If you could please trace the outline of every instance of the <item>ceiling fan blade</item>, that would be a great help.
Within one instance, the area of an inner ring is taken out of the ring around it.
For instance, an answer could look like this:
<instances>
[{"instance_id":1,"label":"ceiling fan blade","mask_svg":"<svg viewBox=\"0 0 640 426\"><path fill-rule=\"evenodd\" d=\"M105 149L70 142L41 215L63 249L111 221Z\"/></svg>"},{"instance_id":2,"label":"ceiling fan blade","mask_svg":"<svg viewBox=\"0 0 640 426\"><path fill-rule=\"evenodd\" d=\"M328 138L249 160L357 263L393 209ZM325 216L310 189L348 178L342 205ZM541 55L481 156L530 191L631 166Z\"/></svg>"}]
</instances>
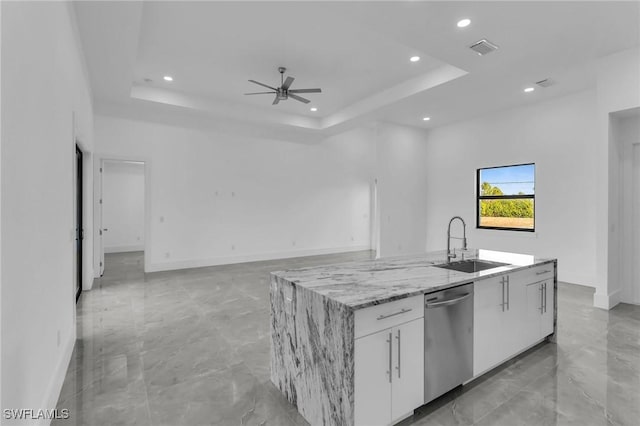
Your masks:
<instances>
[{"instance_id":1,"label":"ceiling fan blade","mask_svg":"<svg viewBox=\"0 0 640 426\"><path fill-rule=\"evenodd\" d=\"M268 92L260 92L246 93L243 95L252 95L265 94L269 94L278 93L276 92L270 91Z\"/></svg>"},{"instance_id":2,"label":"ceiling fan blade","mask_svg":"<svg viewBox=\"0 0 640 426\"><path fill-rule=\"evenodd\" d=\"M294 79L293 77L289 76L288 76L284 82L281 89L288 90L292 83L293 83Z\"/></svg>"},{"instance_id":3,"label":"ceiling fan blade","mask_svg":"<svg viewBox=\"0 0 640 426\"><path fill-rule=\"evenodd\" d=\"M314 88L312 89L293 89L289 90L289 93L321 93L321 89L319 88Z\"/></svg>"},{"instance_id":4,"label":"ceiling fan blade","mask_svg":"<svg viewBox=\"0 0 640 426\"><path fill-rule=\"evenodd\" d=\"M273 105L277 105L279 103L280 99L278 95L277 94L272 104Z\"/></svg>"},{"instance_id":5,"label":"ceiling fan blade","mask_svg":"<svg viewBox=\"0 0 640 426\"><path fill-rule=\"evenodd\" d=\"M305 103L306 104L310 102L310 100L303 98L294 94L289 93L289 97L301 102Z\"/></svg>"},{"instance_id":6,"label":"ceiling fan blade","mask_svg":"<svg viewBox=\"0 0 640 426\"><path fill-rule=\"evenodd\" d=\"M273 87L267 85L254 80L248 80L248 81L270 89L276 91L277 91L277 89Z\"/></svg>"}]
</instances>

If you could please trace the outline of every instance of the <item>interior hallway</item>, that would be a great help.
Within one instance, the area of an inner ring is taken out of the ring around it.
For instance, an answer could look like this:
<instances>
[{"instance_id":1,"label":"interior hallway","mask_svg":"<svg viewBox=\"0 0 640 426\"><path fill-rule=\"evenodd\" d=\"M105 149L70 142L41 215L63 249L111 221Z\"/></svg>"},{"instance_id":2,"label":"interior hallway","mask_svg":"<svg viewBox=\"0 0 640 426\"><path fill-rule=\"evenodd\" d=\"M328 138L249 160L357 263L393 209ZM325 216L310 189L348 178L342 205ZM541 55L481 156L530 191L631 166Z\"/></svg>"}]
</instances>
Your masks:
<instances>
[{"instance_id":1,"label":"interior hallway","mask_svg":"<svg viewBox=\"0 0 640 426\"><path fill-rule=\"evenodd\" d=\"M82 294L78 307L78 338L57 407L70 409L70 419L52 423L68 425L123 424L158 425L306 425L305 421L269 381L269 271L369 258L372 252L349 253L156 273L144 275L142 253L107 254L105 276L96 281L93 290ZM558 294L558 344L542 344L463 388L455 390L426 407L401 424L438 425L540 425L545 424L634 425L640 416L640 306L620 304L609 312L592 307L593 289L561 283Z\"/></svg>"}]
</instances>

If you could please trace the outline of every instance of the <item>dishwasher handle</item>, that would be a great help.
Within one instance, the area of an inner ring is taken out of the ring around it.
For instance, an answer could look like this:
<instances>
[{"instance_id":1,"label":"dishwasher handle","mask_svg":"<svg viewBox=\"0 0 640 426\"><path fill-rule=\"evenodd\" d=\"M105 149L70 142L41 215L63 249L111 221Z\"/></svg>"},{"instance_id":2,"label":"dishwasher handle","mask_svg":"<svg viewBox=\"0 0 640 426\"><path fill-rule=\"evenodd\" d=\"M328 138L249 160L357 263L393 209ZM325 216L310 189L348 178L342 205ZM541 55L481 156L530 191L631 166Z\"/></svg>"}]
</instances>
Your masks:
<instances>
[{"instance_id":1,"label":"dishwasher handle","mask_svg":"<svg viewBox=\"0 0 640 426\"><path fill-rule=\"evenodd\" d=\"M469 297L472 293L466 293L462 295L457 297L433 303L427 303L426 306L427 309L454 305L461 302Z\"/></svg>"}]
</instances>

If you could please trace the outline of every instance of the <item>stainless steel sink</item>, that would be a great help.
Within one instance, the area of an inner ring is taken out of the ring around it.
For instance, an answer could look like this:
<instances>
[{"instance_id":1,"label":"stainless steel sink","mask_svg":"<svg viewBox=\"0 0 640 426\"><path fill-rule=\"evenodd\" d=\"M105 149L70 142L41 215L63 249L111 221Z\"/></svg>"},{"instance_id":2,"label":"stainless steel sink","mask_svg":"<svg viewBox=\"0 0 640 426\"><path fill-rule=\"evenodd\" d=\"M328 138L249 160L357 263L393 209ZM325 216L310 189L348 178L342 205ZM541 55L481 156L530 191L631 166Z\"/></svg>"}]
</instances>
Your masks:
<instances>
[{"instance_id":1,"label":"stainless steel sink","mask_svg":"<svg viewBox=\"0 0 640 426\"><path fill-rule=\"evenodd\" d=\"M448 263L445 264L435 265L434 266L445 269L455 270L456 271L468 273L472 273L490 269L508 265L510 264L504 263L489 261L473 259L468 259L470 260L465 260Z\"/></svg>"}]
</instances>

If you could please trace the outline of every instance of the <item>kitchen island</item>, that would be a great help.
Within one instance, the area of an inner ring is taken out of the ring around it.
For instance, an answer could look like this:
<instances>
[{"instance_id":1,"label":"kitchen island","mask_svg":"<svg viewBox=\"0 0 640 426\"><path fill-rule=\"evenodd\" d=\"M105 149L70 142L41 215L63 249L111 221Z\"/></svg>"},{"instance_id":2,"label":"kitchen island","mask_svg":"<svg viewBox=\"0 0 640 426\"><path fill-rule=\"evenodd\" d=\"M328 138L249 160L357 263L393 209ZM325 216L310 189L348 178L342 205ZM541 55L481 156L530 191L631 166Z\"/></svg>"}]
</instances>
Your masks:
<instances>
[{"instance_id":1,"label":"kitchen island","mask_svg":"<svg viewBox=\"0 0 640 426\"><path fill-rule=\"evenodd\" d=\"M496 262L495 267L477 272L464 272L438 267L447 263L446 251L409 256L346 263L271 273L271 380L307 421L314 425L393 424L412 414L414 409L426 403L424 389L430 378L425 376L425 349L430 344L424 338L424 317L425 295L473 282L473 341L473 378L478 376L555 334L557 260L518 254L478 249L470 249L458 254L466 258Z\"/></svg>"}]
</instances>

